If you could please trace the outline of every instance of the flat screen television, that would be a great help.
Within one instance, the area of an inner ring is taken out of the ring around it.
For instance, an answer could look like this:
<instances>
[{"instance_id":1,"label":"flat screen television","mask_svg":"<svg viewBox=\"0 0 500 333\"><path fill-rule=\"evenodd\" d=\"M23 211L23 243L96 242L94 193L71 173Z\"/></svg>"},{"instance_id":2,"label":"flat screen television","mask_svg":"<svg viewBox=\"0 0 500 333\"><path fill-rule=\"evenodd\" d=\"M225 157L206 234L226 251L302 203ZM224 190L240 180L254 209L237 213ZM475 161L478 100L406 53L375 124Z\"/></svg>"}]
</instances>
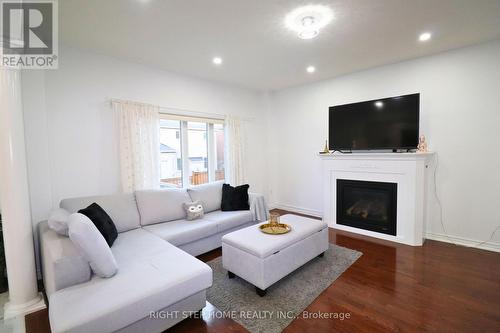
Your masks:
<instances>
[{"instance_id":1,"label":"flat screen television","mask_svg":"<svg viewBox=\"0 0 500 333\"><path fill-rule=\"evenodd\" d=\"M418 145L419 129L419 94L406 95L335 106L329 107L329 149L338 151L351 150L415 149Z\"/></svg>"}]
</instances>

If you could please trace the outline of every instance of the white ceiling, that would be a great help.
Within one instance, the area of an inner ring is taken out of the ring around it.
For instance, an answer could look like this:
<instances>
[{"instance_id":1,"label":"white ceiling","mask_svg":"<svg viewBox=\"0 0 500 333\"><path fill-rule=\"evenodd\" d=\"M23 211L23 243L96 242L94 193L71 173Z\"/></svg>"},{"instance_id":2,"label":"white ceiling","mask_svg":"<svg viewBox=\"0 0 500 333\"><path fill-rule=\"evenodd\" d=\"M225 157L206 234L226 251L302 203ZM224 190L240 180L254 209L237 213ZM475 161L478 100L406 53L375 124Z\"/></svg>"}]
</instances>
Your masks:
<instances>
[{"instance_id":1,"label":"white ceiling","mask_svg":"<svg viewBox=\"0 0 500 333\"><path fill-rule=\"evenodd\" d=\"M274 90L333 77L359 70L435 53L500 37L500 0L339 0L333 1L263 0L59 0L61 43L158 67L170 71L262 90ZM303 40L284 27L284 18L288 12L303 4L321 4L329 6L334 11L334 19L315 39ZM426 43L417 42L418 36L423 31L432 31L433 39ZM214 56L221 56L225 62L217 68L211 61ZM304 70L310 64L318 69L311 75Z\"/></svg>"}]
</instances>

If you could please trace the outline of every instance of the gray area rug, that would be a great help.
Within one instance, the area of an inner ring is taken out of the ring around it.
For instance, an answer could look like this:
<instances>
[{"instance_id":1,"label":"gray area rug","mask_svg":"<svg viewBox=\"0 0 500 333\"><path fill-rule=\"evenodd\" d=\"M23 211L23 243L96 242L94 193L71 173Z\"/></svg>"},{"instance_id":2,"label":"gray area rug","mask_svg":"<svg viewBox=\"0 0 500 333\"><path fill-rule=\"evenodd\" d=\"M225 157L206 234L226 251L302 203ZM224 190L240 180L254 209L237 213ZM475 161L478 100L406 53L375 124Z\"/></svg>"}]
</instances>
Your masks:
<instances>
[{"instance_id":1,"label":"gray area rug","mask_svg":"<svg viewBox=\"0 0 500 333\"><path fill-rule=\"evenodd\" d=\"M252 333L276 333L280 332L311 303L349 267L361 256L361 252L330 244L330 248L326 252L323 258L316 258L267 289L267 293L264 297L260 297L256 294L254 286L238 277L229 280L226 270L222 266L222 256L207 263L213 270L213 286L207 291L207 300L219 309L222 313L212 314L215 318L220 317L229 317L239 323Z\"/></svg>"}]
</instances>

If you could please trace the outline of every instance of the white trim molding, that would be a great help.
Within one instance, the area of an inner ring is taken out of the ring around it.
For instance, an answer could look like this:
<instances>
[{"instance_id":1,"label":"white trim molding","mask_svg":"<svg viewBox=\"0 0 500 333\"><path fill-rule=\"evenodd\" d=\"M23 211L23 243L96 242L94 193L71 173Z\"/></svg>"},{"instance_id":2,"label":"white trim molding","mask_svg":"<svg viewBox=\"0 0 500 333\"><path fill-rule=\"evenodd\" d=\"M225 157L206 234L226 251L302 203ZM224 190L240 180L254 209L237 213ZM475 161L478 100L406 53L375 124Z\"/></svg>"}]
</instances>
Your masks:
<instances>
[{"instance_id":1,"label":"white trim molding","mask_svg":"<svg viewBox=\"0 0 500 333\"><path fill-rule=\"evenodd\" d=\"M444 242L467 247L496 252L500 252L500 243L493 242L489 241L486 242L457 236L451 236L443 234L426 232L426 239Z\"/></svg>"}]
</instances>

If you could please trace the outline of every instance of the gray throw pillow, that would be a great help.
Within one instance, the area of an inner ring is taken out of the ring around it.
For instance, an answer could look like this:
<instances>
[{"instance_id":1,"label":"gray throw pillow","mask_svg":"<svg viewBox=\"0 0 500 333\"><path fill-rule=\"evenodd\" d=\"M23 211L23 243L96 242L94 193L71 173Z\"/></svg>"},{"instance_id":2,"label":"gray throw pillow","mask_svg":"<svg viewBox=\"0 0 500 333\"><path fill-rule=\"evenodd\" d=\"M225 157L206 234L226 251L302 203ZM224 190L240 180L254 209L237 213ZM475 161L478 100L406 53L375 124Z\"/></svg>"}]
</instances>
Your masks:
<instances>
[{"instance_id":1,"label":"gray throw pillow","mask_svg":"<svg viewBox=\"0 0 500 333\"><path fill-rule=\"evenodd\" d=\"M88 262L93 272L97 275L104 278L111 277L116 274L118 267L113 254L105 239L90 219L86 216L80 213L74 213L69 216L68 223L69 237L75 246Z\"/></svg>"},{"instance_id":2,"label":"gray throw pillow","mask_svg":"<svg viewBox=\"0 0 500 333\"><path fill-rule=\"evenodd\" d=\"M193 220L200 218L203 218L204 214L204 209L202 204L201 201L196 201L194 202L184 203L183 206L186 212L186 219L190 221Z\"/></svg>"},{"instance_id":3,"label":"gray throw pillow","mask_svg":"<svg viewBox=\"0 0 500 333\"><path fill-rule=\"evenodd\" d=\"M51 229L55 231L59 234L64 236L68 236L68 226L67 222L70 215L70 213L64 209L60 208L57 208L51 212L48 220L48 224Z\"/></svg>"}]
</instances>

